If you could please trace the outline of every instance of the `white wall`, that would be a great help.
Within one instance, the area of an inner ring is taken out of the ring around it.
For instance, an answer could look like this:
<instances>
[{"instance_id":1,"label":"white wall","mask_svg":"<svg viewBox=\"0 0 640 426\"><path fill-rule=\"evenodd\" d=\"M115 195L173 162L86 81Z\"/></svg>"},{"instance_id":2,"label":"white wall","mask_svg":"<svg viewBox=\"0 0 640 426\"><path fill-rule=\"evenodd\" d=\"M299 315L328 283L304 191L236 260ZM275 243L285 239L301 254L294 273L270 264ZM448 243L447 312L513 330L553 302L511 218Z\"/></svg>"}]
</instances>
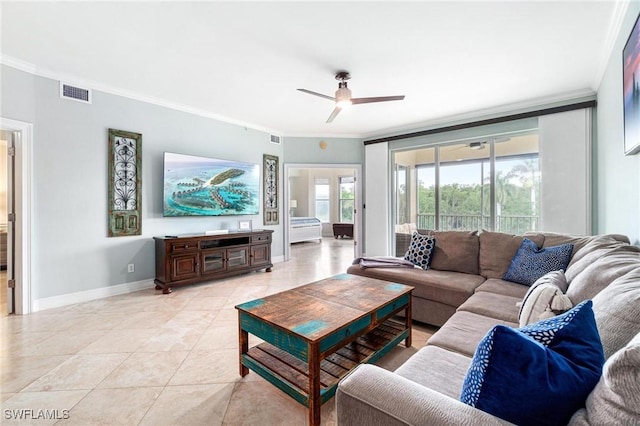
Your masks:
<instances>
[{"instance_id":1,"label":"white wall","mask_svg":"<svg viewBox=\"0 0 640 426\"><path fill-rule=\"evenodd\" d=\"M366 245L363 252L368 256L384 256L389 255L391 249L390 244L390 206L389 149L387 142L365 145L365 184L366 190L365 211L365 237Z\"/></svg>"},{"instance_id":2,"label":"white wall","mask_svg":"<svg viewBox=\"0 0 640 426\"><path fill-rule=\"evenodd\" d=\"M630 2L625 15L603 78L598 88L597 125L597 137L594 148L594 208L595 233L619 233L629 236L633 244L640 245L640 154L624 156L624 142L622 83L622 51L640 10L640 2Z\"/></svg>"},{"instance_id":3,"label":"white wall","mask_svg":"<svg viewBox=\"0 0 640 426\"><path fill-rule=\"evenodd\" d=\"M290 169L289 186L290 193L289 198L292 200L296 200L297 204L296 208L292 209L292 216L301 217L310 217L308 201L309 197L309 187L308 183L309 177L309 173L308 169L293 168L295 169Z\"/></svg>"},{"instance_id":4,"label":"white wall","mask_svg":"<svg viewBox=\"0 0 640 426\"><path fill-rule=\"evenodd\" d=\"M262 164L262 154L273 154L283 159L283 146L271 144L267 133L130 99L94 91L91 105L60 99L58 82L2 66L2 117L34 123L33 154L33 229L32 286L34 301L129 283L153 280L155 273L153 236L200 232L210 229L235 229L239 218L254 220L254 228L274 229L272 257L283 256L283 223L270 227L262 226L262 215L245 216L164 218L162 211L163 170L162 161L164 151L214 157ZM142 236L107 238L107 128L142 133ZM128 263L135 263L135 273L127 273ZM279 203L283 203L281 190Z\"/></svg>"},{"instance_id":5,"label":"white wall","mask_svg":"<svg viewBox=\"0 0 640 426\"><path fill-rule=\"evenodd\" d=\"M544 231L584 235L591 234L591 138L591 109L582 109L539 117L539 146L541 181L540 230Z\"/></svg>"}]
</instances>

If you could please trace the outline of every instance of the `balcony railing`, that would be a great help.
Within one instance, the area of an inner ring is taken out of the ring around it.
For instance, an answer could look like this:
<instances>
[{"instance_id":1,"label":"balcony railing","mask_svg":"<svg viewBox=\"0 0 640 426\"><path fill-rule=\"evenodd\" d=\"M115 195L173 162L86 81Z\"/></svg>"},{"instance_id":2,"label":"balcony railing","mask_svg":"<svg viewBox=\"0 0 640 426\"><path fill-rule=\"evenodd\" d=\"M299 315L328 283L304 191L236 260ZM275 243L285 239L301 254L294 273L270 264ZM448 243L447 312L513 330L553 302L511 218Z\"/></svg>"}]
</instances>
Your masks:
<instances>
[{"instance_id":1,"label":"balcony railing","mask_svg":"<svg viewBox=\"0 0 640 426\"><path fill-rule=\"evenodd\" d=\"M491 218L487 216L477 215L468 215L460 214L458 215L446 214L441 215L438 230L492 230ZM538 216L516 215L500 215L496 217L496 225L494 231L516 234L522 234L529 231L534 231L538 230ZM436 218L435 214L418 214L416 224L419 229L436 229Z\"/></svg>"}]
</instances>

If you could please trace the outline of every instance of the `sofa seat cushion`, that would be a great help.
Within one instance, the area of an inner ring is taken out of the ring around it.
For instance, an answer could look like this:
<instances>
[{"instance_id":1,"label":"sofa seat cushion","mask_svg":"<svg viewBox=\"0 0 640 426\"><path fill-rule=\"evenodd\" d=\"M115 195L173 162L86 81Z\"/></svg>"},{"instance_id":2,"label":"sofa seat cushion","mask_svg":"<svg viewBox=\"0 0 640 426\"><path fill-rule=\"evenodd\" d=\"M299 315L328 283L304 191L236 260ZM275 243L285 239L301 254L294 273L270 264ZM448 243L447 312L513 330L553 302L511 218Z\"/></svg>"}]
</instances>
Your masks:
<instances>
[{"instance_id":1,"label":"sofa seat cushion","mask_svg":"<svg viewBox=\"0 0 640 426\"><path fill-rule=\"evenodd\" d=\"M496 278L501 279L507 271L512 259L518 250L522 243L524 237L515 235L497 232L482 231L479 236L480 247L479 254L479 274L487 278ZM544 236L540 234L531 234L526 237L535 242L538 247L541 247L544 241Z\"/></svg>"},{"instance_id":2,"label":"sofa seat cushion","mask_svg":"<svg viewBox=\"0 0 640 426\"><path fill-rule=\"evenodd\" d=\"M615 280L606 288L596 295L593 299L593 308L596 321L601 338L606 358L608 358L623 347L634 336L640 332L640 266Z\"/></svg>"},{"instance_id":3,"label":"sofa seat cushion","mask_svg":"<svg viewBox=\"0 0 640 426\"><path fill-rule=\"evenodd\" d=\"M522 300L522 298L503 295L486 292L477 292L458 308L458 311L465 311L474 313L503 321L512 322L518 324L519 305Z\"/></svg>"},{"instance_id":4,"label":"sofa seat cushion","mask_svg":"<svg viewBox=\"0 0 640 426\"><path fill-rule=\"evenodd\" d=\"M470 312L464 311L458 311L435 333L431 336L427 342L427 346L435 346L462 354L470 357L474 354L478 344L491 328L498 324L514 327L518 326L518 322L501 321L496 319Z\"/></svg>"},{"instance_id":5,"label":"sofa seat cushion","mask_svg":"<svg viewBox=\"0 0 640 426\"><path fill-rule=\"evenodd\" d=\"M617 278L640 266L640 247L628 245L617 248L601 256L576 276L570 283L566 294L575 305L584 300L592 299Z\"/></svg>"},{"instance_id":6,"label":"sofa seat cushion","mask_svg":"<svg viewBox=\"0 0 640 426\"><path fill-rule=\"evenodd\" d=\"M470 357L453 352L434 346L425 346L416 353L395 371L396 374L455 399L459 399L463 381L471 361Z\"/></svg>"},{"instance_id":7,"label":"sofa seat cushion","mask_svg":"<svg viewBox=\"0 0 640 426\"><path fill-rule=\"evenodd\" d=\"M358 265L353 265L348 268L347 273L375 278L407 285L414 286L413 296L431 300L455 307L459 306L471 296L475 289L486 280L481 276L448 271L429 270L400 268L369 268L363 269Z\"/></svg>"},{"instance_id":8,"label":"sofa seat cushion","mask_svg":"<svg viewBox=\"0 0 640 426\"><path fill-rule=\"evenodd\" d=\"M479 248L479 239L477 231L430 231L428 234L435 237L435 248L431 262L431 268L437 270L459 272L469 274L479 274L478 262Z\"/></svg>"},{"instance_id":9,"label":"sofa seat cushion","mask_svg":"<svg viewBox=\"0 0 640 426\"><path fill-rule=\"evenodd\" d=\"M520 284L495 278L491 278L482 283L476 290L476 293L481 292L487 292L495 294L499 294L518 298L522 299L526 293L529 288Z\"/></svg>"}]
</instances>

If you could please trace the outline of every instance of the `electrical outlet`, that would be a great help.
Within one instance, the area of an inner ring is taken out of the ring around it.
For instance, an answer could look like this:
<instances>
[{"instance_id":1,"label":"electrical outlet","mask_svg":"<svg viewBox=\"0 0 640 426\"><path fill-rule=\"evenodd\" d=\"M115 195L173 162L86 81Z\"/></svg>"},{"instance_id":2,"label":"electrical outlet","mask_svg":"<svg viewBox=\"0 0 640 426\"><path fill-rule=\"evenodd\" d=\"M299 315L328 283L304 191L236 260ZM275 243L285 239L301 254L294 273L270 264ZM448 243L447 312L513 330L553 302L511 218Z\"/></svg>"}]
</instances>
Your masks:
<instances>
[{"instance_id":1,"label":"electrical outlet","mask_svg":"<svg viewBox=\"0 0 640 426\"><path fill-rule=\"evenodd\" d=\"M131 273L135 271L135 269L134 264L128 264L128 272Z\"/></svg>"}]
</instances>

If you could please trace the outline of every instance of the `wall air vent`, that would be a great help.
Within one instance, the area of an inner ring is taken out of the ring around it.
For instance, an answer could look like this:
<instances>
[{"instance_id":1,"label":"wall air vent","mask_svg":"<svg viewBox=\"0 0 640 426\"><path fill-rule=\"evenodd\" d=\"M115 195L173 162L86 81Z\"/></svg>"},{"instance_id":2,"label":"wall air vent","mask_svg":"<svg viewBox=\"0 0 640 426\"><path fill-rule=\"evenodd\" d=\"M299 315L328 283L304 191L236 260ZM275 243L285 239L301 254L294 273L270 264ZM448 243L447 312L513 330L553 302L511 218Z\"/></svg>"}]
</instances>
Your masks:
<instances>
[{"instance_id":1,"label":"wall air vent","mask_svg":"<svg viewBox=\"0 0 640 426\"><path fill-rule=\"evenodd\" d=\"M281 144L281 137L276 135L270 135L270 142L274 144Z\"/></svg>"},{"instance_id":2,"label":"wall air vent","mask_svg":"<svg viewBox=\"0 0 640 426\"><path fill-rule=\"evenodd\" d=\"M60 82L60 97L66 99L77 101L85 103L92 103L92 94L90 89L81 88L76 86L71 85L66 83Z\"/></svg>"}]
</instances>

